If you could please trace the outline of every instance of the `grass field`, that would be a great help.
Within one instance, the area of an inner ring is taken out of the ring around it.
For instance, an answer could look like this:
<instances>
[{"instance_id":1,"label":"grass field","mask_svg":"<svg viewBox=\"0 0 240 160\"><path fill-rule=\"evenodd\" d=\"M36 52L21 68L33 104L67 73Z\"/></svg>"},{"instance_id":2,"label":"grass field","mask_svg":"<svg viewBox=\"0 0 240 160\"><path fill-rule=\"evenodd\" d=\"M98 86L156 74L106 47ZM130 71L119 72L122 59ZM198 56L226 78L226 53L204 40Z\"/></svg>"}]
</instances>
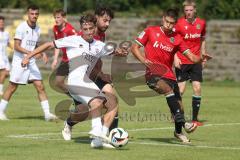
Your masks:
<instances>
[{"instance_id":1,"label":"grass field","mask_svg":"<svg viewBox=\"0 0 240 160\"><path fill-rule=\"evenodd\" d=\"M129 106L120 99L120 126L128 130L130 136L130 140L128 145L121 149L114 150L104 149L91 149L87 132L91 129L89 121L76 125L73 131L73 139L67 142L62 139L61 132L63 125L63 121L55 122L44 122L40 105L37 100L35 91L32 85L18 87L19 88L8 105L7 114L11 121L0 121L0 160L65 160L76 159L107 160L126 159L130 160L135 159L154 159L174 160L179 159L184 160L188 160L192 159L197 160L209 159L214 160L237 160L240 156L240 135L239 104L240 92L239 83L225 82L216 83L208 82L203 85L203 97L200 118L204 122L204 126L200 127L193 133L189 136L192 141L192 145L183 145L173 138L173 125L169 120L169 115L167 106L163 96L157 96L146 98L138 98L136 106ZM51 110L54 111L54 106L61 100L68 97L55 92L50 88L45 80L46 91L47 90L51 106ZM188 89L183 98L185 106L186 117L190 118L191 89L188 85ZM151 117L152 114L157 115L155 118Z\"/></svg>"}]
</instances>

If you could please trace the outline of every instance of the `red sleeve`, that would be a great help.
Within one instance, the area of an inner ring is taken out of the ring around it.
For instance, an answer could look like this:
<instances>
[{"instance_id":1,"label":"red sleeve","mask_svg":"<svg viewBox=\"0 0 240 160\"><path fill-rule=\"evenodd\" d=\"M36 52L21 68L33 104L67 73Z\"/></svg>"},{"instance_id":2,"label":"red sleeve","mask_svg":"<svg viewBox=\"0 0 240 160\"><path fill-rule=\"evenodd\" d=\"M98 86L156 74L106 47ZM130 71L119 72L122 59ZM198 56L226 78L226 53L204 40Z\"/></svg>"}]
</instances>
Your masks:
<instances>
[{"instance_id":1,"label":"red sleeve","mask_svg":"<svg viewBox=\"0 0 240 160\"><path fill-rule=\"evenodd\" d=\"M135 41L140 45L143 46L145 46L148 40L149 32L149 28L147 28L143 31L142 31L136 39Z\"/></svg>"},{"instance_id":2,"label":"red sleeve","mask_svg":"<svg viewBox=\"0 0 240 160\"><path fill-rule=\"evenodd\" d=\"M73 26L69 24L68 26L67 33L66 31L67 36L76 35L77 33Z\"/></svg>"}]
</instances>

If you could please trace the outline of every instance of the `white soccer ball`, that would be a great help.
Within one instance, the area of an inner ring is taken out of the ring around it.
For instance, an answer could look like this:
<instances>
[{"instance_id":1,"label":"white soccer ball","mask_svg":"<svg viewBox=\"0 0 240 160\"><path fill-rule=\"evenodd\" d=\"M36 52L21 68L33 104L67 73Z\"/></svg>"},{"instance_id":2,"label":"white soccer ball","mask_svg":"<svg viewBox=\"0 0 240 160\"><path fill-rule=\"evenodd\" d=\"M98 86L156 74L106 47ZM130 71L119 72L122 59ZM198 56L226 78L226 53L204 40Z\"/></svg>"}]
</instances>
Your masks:
<instances>
[{"instance_id":1,"label":"white soccer ball","mask_svg":"<svg viewBox=\"0 0 240 160\"><path fill-rule=\"evenodd\" d=\"M122 147L126 145L128 142L128 132L126 131L122 128L115 128L113 129L112 129L109 135L109 138L112 145L118 148L118 147Z\"/></svg>"}]
</instances>

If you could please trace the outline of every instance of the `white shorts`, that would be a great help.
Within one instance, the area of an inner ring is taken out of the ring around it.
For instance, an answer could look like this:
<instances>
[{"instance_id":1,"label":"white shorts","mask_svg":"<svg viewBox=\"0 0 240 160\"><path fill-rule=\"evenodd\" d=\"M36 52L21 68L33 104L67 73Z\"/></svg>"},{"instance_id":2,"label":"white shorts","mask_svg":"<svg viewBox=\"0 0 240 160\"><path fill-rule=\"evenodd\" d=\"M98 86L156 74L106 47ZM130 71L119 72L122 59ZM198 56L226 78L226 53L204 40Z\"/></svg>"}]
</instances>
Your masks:
<instances>
[{"instance_id":1,"label":"white shorts","mask_svg":"<svg viewBox=\"0 0 240 160\"><path fill-rule=\"evenodd\" d=\"M89 78L86 74L82 75L87 71L84 71L80 69L75 69L75 70L69 73L68 80L68 88L69 92L74 99L87 105L95 98L99 98L105 100L106 100L105 96L95 83L91 80Z\"/></svg>"},{"instance_id":2,"label":"white shorts","mask_svg":"<svg viewBox=\"0 0 240 160\"><path fill-rule=\"evenodd\" d=\"M4 69L8 71L10 71L10 67L11 69L9 61L7 56L3 56L5 57L0 57L0 69Z\"/></svg>"},{"instance_id":3,"label":"white shorts","mask_svg":"<svg viewBox=\"0 0 240 160\"><path fill-rule=\"evenodd\" d=\"M23 68L21 65L22 60L20 59L13 59L12 64L12 68L10 72L10 79L9 81L14 83L21 84L26 84L30 81L38 80L42 80L42 77L39 69L35 62L35 60L30 62L27 66Z\"/></svg>"}]
</instances>

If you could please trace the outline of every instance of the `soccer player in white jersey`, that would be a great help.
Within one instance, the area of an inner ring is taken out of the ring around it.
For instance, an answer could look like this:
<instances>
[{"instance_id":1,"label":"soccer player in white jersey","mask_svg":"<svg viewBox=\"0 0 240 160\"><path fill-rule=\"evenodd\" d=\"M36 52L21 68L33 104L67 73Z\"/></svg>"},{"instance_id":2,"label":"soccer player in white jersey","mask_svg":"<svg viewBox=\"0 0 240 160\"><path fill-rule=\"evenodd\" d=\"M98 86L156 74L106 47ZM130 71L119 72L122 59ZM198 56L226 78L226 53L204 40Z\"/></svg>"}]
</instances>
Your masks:
<instances>
[{"instance_id":1,"label":"soccer player in white jersey","mask_svg":"<svg viewBox=\"0 0 240 160\"><path fill-rule=\"evenodd\" d=\"M94 15L88 14L89 15L82 16L80 20L80 26L83 33L82 36L70 36L50 42L45 43L36 49L30 54L26 56L22 62L22 66L25 66L31 62L31 58L35 55L55 46L57 48L63 48L63 47L67 49L67 55L69 59L69 63L70 71L68 77L68 88L69 92L75 101L81 102L86 105L88 105L90 109L89 113L92 119L92 130L88 133L93 137L94 137L91 143L91 147L103 147L103 137L106 138L107 130L103 129L103 126L109 127L111 124L117 111L116 107L111 105L112 98L106 93L102 90L89 78L89 74L90 74L98 59L99 58L106 55L110 54L114 51L109 51L103 42L93 39L96 25L96 19ZM107 107L106 108L111 111L104 115L104 120L102 124L101 117L101 112L103 107Z\"/></svg>"},{"instance_id":2,"label":"soccer player in white jersey","mask_svg":"<svg viewBox=\"0 0 240 160\"><path fill-rule=\"evenodd\" d=\"M10 43L9 40L9 34L8 32L4 30L4 22L5 18L2 16L0 16L0 95L4 94L3 93L3 85L6 78L9 74L10 68L10 66L6 49L8 47L12 49L13 48Z\"/></svg>"},{"instance_id":3,"label":"soccer player in white jersey","mask_svg":"<svg viewBox=\"0 0 240 160\"><path fill-rule=\"evenodd\" d=\"M40 28L36 24L39 14L39 8L34 5L30 5L27 9L27 14L28 18L27 21L23 22L17 27L16 32L14 39L14 53L12 63L12 68L10 74L10 79L9 84L3 95L0 105L0 120L8 120L5 114L5 110L11 97L14 93L19 85L24 85L29 82L33 82L35 88L36 88L41 105L44 112L46 122L47 121L52 120L58 118L50 112L48 100L44 87L42 80L41 74L35 62L34 58L31 59L30 64L26 67L21 67L21 62L24 57L29 54L34 50L37 44L40 34Z\"/></svg>"}]
</instances>

